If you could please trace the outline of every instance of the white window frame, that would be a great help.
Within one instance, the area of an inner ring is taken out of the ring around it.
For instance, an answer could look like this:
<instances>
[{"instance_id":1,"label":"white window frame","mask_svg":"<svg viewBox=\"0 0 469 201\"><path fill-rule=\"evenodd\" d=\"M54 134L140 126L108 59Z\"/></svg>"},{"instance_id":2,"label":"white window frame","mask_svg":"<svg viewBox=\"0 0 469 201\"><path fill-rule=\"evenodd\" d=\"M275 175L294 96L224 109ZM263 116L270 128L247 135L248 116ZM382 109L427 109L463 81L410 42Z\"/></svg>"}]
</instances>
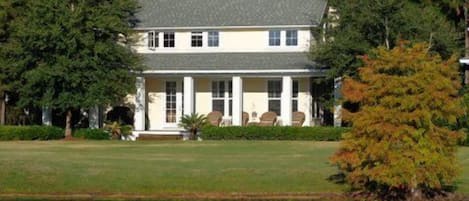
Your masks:
<instances>
[{"instance_id":1,"label":"white window frame","mask_svg":"<svg viewBox=\"0 0 469 201\"><path fill-rule=\"evenodd\" d=\"M163 121L162 127L165 128L177 128L181 117L182 117L183 105L183 81L178 79L165 79L164 81L163 79L164 87L164 94L163 103L161 106ZM166 88L167 82L176 82L176 122L174 123L169 123L165 120L167 120L166 107L167 103L166 99L167 97Z\"/></svg>"},{"instance_id":2,"label":"white window frame","mask_svg":"<svg viewBox=\"0 0 469 201\"><path fill-rule=\"evenodd\" d=\"M277 116L281 116L281 106L282 108L281 101L281 96L283 88L282 87L283 84L281 79L270 79L272 80L267 80L267 94L268 98L267 107L270 113L270 101L278 101L280 106ZM269 83L272 82L278 82L280 83L279 88L280 86L280 94L279 92L278 97L271 97L269 94Z\"/></svg>"},{"instance_id":3,"label":"white window frame","mask_svg":"<svg viewBox=\"0 0 469 201\"><path fill-rule=\"evenodd\" d=\"M299 34L298 30L286 30L285 33L285 45L288 46L298 46L298 34ZM290 32L295 33L294 36L288 36L289 31ZM296 43L290 43L289 45L289 42L293 42L293 41Z\"/></svg>"},{"instance_id":4,"label":"white window frame","mask_svg":"<svg viewBox=\"0 0 469 201\"><path fill-rule=\"evenodd\" d=\"M298 112L299 110L299 96L300 88L300 84L299 80L293 80L292 87L292 112L297 112L294 109L295 105L294 103L296 100L296 108ZM295 95L295 89L294 91L295 87L295 83L297 86L297 91Z\"/></svg>"},{"instance_id":5,"label":"white window frame","mask_svg":"<svg viewBox=\"0 0 469 201\"><path fill-rule=\"evenodd\" d=\"M147 34L147 47L151 50L153 50L159 47L159 32L153 31L149 31Z\"/></svg>"},{"instance_id":6,"label":"white window frame","mask_svg":"<svg viewBox=\"0 0 469 201\"><path fill-rule=\"evenodd\" d=\"M282 36L282 31L280 30L269 30L268 33L268 46L271 47L277 47L281 46ZM274 34L272 38L271 35L271 33L278 33L278 36ZM278 42L278 44L273 43L275 44L270 43L273 42L271 41Z\"/></svg>"},{"instance_id":7,"label":"white window frame","mask_svg":"<svg viewBox=\"0 0 469 201\"><path fill-rule=\"evenodd\" d=\"M212 99L211 104L211 111L213 111L213 101L216 100L223 100L224 102L224 111L219 111L222 112L223 112L225 118L229 118L233 115L230 115L230 106L232 109L232 104L230 104L230 100L232 103L233 98L232 93L232 82L231 80L215 79L211 81L211 95ZM214 97L214 83L218 84L217 85L218 90L221 82L225 83L224 84L225 89L224 93L224 97ZM231 84L231 89L230 87ZM231 90L231 95L230 93Z\"/></svg>"},{"instance_id":8,"label":"white window frame","mask_svg":"<svg viewBox=\"0 0 469 201\"><path fill-rule=\"evenodd\" d=\"M191 32L191 47L194 48L200 48L204 46L204 41L203 43L204 39L203 32ZM200 46L194 46L194 43L197 43L200 42ZM199 38L194 38L197 37Z\"/></svg>"},{"instance_id":9,"label":"white window frame","mask_svg":"<svg viewBox=\"0 0 469 201\"><path fill-rule=\"evenodd\" d=\"M210 47L219 47L220 45L220 32L218 31L208 31L207 34L207 46ZM213 35L211 35L211 33L216 33Z\"/></svg>"},{"instance_id":10,"label":"white window frame","mask_svg":"<svg viewBox=\"0 0 469 201\"><path fill-rule=\"evenodd\" d=\"M176 36L175 32L163 32L163 47L166 48L175 48L176 44ZM171 40L173 42L173 46L170 46L169 44L171 44ZM170 38L169 35L173 35L173 39ZM168 45L167 47L166 44L167 42L168 44ZM168 34L168 38L166 37Z\"/></svg>"}]
</instances>

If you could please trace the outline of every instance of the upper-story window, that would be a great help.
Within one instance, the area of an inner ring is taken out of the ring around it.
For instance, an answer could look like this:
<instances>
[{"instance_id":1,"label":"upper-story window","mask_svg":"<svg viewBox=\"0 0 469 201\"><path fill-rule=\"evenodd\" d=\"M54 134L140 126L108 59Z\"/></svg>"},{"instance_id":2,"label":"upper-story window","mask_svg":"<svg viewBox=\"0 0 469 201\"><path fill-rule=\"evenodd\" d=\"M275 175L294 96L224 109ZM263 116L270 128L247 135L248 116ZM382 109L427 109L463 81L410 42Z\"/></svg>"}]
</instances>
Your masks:
<instances>
[{"instance_id":1,"label":"upper-story window","mask_svg":"<svg viewBox=\"0 0 469 201\"><path fill-rule=\"evenodd\" d=\"M175 33L173 32L164 32L164 47L175 47Z\"/></svg>"},{"instance_id":2,"label":"upper-story window","mask_svg":"<svg viewBox=\"0 0 469 201\"><path fill-rule=\"evenodd\" d=\"M269 32L269 46L280 46L281 42L281 31L279 30L272 30L270 31Z\"/></svg>"},{"instance_id":3,"label":"upper-story window","mask_svg":"<svg viewBox=\"0 0 469 201\"><path fill-rule=\"evenodd\" d=\"M191 41L191 46L194 47L202 47L203 45L203 33L201 32L192 32Z\"/></svg>"},{"instance_id":4,"label":"upper-story window","mask_svg":"<svg viewBox=\"0 0 469 201\"><path fill-rule=\"evenodd\" d=\"M209 31L208 34L208 47L218 47L219 45L219 32L217 31Z\"/></svg>"},{"instance_id":5,"label":"upper-story window","mask_svg":"<svg viewBox=\"0 0 469 201\"><path fill-rule=\"evenodd\" d=\"M289 46L297 46L298 44L298 31L296 30L287 30L286 33L286 45Z\"/></svg>"},{"instance_id":6,"label":"upper-story window","mask_svg":"<svg viewBox=\"0 0 469 201\"><path fill-rule=\"evenodd\" d=\"M150 31L149 33L148 31L148 48L150 49L154 49L158 47L159 45L159 33L154 31Z\"/></svg>"}]
</instances>

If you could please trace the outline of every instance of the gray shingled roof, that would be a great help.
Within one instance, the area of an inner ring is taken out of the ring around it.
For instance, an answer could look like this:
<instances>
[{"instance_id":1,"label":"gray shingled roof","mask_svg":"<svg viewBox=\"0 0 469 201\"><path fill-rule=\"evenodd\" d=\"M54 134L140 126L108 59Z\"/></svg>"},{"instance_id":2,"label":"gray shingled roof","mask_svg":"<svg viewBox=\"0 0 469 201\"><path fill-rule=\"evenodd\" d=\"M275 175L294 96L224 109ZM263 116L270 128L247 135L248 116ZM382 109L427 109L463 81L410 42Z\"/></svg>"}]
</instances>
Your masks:
<instances>
[{"instance_id":1,"label":"gray shingled roof","mask_svg":"<svg viewBox=\"0 0 469 201\"><path fill-rule=\"evenodd\" d=\"M314 69L315 64L309 60L306 53L183 53L179 53L177 54L143 54L145 63L149 70L265 70L304 69Z\"/></svg>"},{"instance_id":2,"label":"gray shingled roof","mask_svg":"<svg viewBox=\"0 0 469 201\"><path fill-rule=\"evenodd\" d=\"M260 26L283 25L317 25L321 20L327 5L327 0L139 0L141 8L137 16L139 22L136 28L155 27L202 27L225 26Z\"/></svg>"}]
</instances>

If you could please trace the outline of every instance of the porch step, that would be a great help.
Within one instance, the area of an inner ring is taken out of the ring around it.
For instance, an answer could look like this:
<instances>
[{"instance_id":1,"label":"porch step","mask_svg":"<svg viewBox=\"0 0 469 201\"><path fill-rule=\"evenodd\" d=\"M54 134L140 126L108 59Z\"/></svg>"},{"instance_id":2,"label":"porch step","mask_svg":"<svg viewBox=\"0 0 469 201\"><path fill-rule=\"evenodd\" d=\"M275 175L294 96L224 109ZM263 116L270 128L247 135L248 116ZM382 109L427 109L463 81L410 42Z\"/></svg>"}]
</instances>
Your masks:
<instances>
[{"instance_id":1,"label":"porch step","mask_svg":"<svg viewBox=\"0 0 469 201\"><path fill-rule=\"evenodd\" d=\"M182 140L185 132L183 129L163 129L165 130L161 130L141 131L134 131L134 135L137 136L137 140Z\"/></svg>"},{"instance_id":2,"label":"porch step","mask_svg":"<svg viewBox=\"0 0 469 201\"><path fill-rule=\"evenodd\" d=\"M166 140L181 140L183 139L183 135L165 134L156 134L158 135L152 134L140 134L138 138L136 139L139 141L149 141Z\"/></svg>"}]
</instances>

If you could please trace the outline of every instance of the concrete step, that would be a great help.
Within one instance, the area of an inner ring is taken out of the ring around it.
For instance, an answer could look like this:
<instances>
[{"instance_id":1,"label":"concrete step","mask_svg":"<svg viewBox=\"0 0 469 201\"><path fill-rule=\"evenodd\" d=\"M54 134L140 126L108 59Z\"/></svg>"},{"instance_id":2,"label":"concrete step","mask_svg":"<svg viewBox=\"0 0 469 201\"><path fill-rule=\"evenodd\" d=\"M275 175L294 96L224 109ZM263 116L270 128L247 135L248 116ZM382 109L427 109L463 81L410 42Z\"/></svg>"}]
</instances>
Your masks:
<instances>
[{"instance_id":1,"label":"concrete step","mask_svg":"<svg viewBox=\"0 0 469 201\"><path fill-rule=\"evenodd\" d=\"M165 134L157 134L159 135L151 134L140 134L138 138L136 139L139 141L160 141L167 140L181 140L183 139L183 135Z\"/></svg>"}]
</instances>

